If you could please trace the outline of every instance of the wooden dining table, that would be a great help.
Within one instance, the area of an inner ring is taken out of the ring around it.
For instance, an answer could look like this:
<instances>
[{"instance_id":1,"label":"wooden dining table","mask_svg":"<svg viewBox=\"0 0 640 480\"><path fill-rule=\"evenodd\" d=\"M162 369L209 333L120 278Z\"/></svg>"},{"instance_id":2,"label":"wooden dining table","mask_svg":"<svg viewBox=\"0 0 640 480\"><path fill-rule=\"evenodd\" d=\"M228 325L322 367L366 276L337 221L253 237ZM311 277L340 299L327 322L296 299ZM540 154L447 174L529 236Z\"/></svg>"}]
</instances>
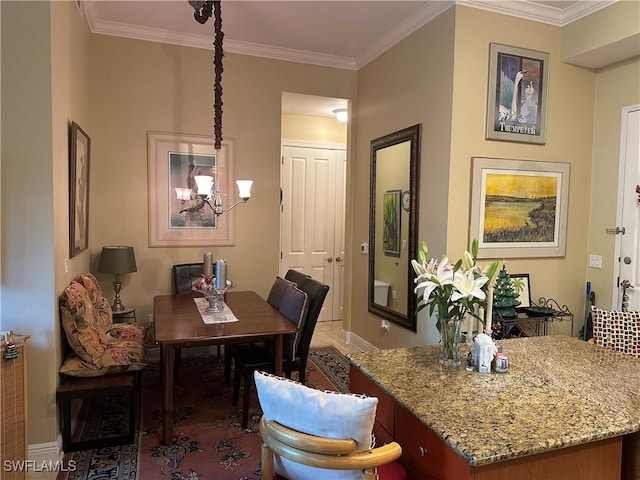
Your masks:
<instances>
[{"instance_id":1,"label":"wooden dining table","mask_svg":"<svg viewBox=\"0 0 640 480\"><path fill-rule=\"evenodd\" d=\"M237 322L205 324L194 300L200 294L164 295L155 296L153 304L155 341L160 345L163 395L163 408L162 419L163 423L162 444L172 445L174 408L173 403L175 349L237 343L275 340L275 371L282 374L282 360L283 336L296 332L296 326L282 315L255 292L250 291L226 292L224 301L238 320Z\"/></svg>"}]
</instances>

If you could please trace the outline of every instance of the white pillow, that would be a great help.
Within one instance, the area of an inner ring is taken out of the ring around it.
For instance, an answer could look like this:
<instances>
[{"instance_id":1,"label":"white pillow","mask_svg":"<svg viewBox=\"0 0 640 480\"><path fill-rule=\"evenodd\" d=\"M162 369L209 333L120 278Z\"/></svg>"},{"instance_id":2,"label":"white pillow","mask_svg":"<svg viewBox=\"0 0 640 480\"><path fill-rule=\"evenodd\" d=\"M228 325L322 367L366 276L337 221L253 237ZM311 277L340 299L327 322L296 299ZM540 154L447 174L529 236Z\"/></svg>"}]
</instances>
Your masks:
<instances>
[{"instance_id":1,"label":"white pillow","mask_svg":"<svg viewBox=\"0 0 640 480\"><path fill-rule=\"evenodd\" d=\"M332 438L353 438L357 444L356 451L364 451L372 448L373 430L378 398L359 395L317 390L287 379L262 372L256 370L254 377L260 405L266 420L272 420L304 433ZM307 480L311 479L334 480L361 479L361 470L326 470L295 463L274 454L274 468L276 472L290 480Z\"/></svg>"}]
</instances>

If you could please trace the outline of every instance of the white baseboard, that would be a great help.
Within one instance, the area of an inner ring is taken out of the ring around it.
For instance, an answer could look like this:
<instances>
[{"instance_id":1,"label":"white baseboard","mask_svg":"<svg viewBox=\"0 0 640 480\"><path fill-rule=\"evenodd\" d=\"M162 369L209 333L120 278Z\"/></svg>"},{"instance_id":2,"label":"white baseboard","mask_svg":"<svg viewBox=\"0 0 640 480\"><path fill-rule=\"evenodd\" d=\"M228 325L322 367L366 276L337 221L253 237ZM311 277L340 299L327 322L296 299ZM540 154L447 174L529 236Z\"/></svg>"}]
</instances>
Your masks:
<instances>
[{"instance_id":1,"label":"white baseboard","mask_svg":"<svg viewBox=\"0 0 640 480\"><path fill-rule=\"evenodd\" d=\"M57 441L28 445L28 459L38 464L58 461L63 459L64 454L61 447L61 436L58 435Z\"/></svg>"},{"instance_id":2,"label":"white baseboard","mask_svg":"<svg viewBox=\"0 0 640 480\"><path fill-rule=\"evenodd\" d=\"M380 349L362 338L352 332L342 330L342 337L345 343L352 345L362 351L373 351Z\"/></svg>"}]
</instances>

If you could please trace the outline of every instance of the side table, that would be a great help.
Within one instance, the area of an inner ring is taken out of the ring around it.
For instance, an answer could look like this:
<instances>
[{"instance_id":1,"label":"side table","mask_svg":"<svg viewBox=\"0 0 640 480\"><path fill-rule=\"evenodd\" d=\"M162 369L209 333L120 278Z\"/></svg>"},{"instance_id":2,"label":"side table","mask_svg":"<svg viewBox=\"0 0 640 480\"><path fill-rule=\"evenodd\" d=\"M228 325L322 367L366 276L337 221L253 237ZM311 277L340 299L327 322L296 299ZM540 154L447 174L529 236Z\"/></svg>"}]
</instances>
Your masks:
<instances>
[{"instance_id":1,"label":"side table","mask_svg":"<svg viewBox=\"0 0 640 480\"><path fill-rule=\"evenodd\" d=\"M125 307L125 309L121 311L117 312L113 311L112 314L113 321L118 323L121 322L129 322L132 318L134 323L137 323L135 308L131 307Z\"/></svg>"}]
</instances>

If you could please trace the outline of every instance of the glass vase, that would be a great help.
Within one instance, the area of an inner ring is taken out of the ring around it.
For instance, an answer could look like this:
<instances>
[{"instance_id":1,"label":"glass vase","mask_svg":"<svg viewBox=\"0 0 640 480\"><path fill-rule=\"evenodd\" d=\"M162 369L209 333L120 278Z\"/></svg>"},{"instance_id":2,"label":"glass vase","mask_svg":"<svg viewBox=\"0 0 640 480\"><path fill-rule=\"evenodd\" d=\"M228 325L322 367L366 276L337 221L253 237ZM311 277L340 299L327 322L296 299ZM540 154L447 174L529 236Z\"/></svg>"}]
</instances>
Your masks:
<instances>
[{"instance_id":1,"label":"glass vase","mask_svg":"<svg viewBox=\"0 0 640 480\"><path fill-rule=\"evenodd\" d=\"M457 367L461 365L460 348L460 339L461 327L463 322L463 318L444 318L440 323L441 344L440 361L441 364L446 367Z\"/></svg>"}]
</instances>

